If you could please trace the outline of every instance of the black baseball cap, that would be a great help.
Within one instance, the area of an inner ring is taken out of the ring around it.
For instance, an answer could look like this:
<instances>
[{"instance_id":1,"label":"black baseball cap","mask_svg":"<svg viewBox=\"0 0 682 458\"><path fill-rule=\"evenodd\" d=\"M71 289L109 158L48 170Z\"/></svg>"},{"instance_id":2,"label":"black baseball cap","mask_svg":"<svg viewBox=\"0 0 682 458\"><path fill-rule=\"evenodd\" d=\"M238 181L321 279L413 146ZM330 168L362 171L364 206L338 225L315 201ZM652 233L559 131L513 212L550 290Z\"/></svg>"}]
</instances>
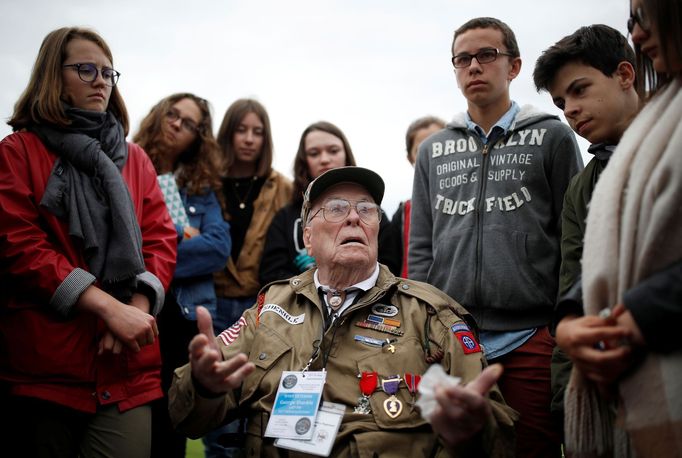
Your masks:
<instances>
[{"instance_id":1,"label":"black baseball cap","mask_svg":"<svg viewBox=\"0 0 682 458\"><path fill-rule=\"evenodd\" d=\"M354 183L364 187L373 198L375 203L380 205L384 195L385 187L384 181L376 172L362 167L352 166L346 166L329 170L318 177L310 183L304 194L304 200L302 210L302 225L305 225L307 221L307 214L315 201L328 189L337 184L344 183Z\"/></svg>"}]
</instances>

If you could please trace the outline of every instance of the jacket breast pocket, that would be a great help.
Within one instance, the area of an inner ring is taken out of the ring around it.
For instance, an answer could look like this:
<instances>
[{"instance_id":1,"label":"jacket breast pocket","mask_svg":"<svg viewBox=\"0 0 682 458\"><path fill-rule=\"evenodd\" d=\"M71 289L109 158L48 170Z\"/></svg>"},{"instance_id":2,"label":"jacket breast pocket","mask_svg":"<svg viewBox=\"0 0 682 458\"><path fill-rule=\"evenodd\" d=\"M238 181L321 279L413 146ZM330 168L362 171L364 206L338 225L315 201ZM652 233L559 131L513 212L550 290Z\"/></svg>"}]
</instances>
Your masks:
<instances>
[{"instance_id":1,"label":"jacket breast pocket","mask_svg":"<svg viewBox=\"0 0 682 458\"><path fill-rule=\"evenodd\" d=\"M379 351L377 353L357 361L358 374L365 372L378 372L377 388L370 398L370 405L375 422L380 428L393 430L397 429L414 428L425 425L426 421L421 416L418 410L413 407L414 398L409 391L405 381L405 372L422 376L428 366L424 358L424 352L419 341L415 336L398 341L395 345L395 352ZM382 381L397 375L401 379L394 399L382 389Z\"/></svg>"},{"instance_id":2,"label":"jacket breast pocket","mask_svg":"<svg viewBox=\"0 0 682 458\"><path fill-rule=\"evenodd\" d=\"M197 202L193 201L186 206L186 211L189 221L191 227L200 228L203 218L206 213L207 207L202 203Z\"/></svg>"},{"instance_id":3,"label":"jacket breast pocket","mask_svg":"<svg viewBox=\"0 0 682 458\"><path fill-rule=\"evenodd\" d=\"M258 330L258 336L254 341L248 353L249 361L255 365L256 369L244 382L240 399L240 404L247 402L255 395L262 393L267 396L271 396L273 401L281 375L283 370L289 370L293 363L292 346L273 330L262 324Z\"/></svg>"}]
</instances>

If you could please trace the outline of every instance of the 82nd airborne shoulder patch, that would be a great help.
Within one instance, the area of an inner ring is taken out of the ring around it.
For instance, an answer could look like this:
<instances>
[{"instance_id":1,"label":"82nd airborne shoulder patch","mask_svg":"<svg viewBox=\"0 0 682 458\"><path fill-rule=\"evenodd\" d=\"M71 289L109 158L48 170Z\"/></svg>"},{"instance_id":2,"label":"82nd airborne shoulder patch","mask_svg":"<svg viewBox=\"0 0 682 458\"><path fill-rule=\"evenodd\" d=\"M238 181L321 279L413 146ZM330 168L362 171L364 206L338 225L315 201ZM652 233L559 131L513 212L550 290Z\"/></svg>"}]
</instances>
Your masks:
<instances>
[{"instance_id":1,"label":"82nd airborne shoulder patch","mask_svg":"<svg viewBox=\"0 0 682 458\"><path fill-rule=\"evenodd\" d=\"M464 322L460 322L455 324L451 326L451 330L460 343L465 354L468 354L481 352L481 348L474 336L472 331L469 328Z\"/></svg>"}]
</instances>

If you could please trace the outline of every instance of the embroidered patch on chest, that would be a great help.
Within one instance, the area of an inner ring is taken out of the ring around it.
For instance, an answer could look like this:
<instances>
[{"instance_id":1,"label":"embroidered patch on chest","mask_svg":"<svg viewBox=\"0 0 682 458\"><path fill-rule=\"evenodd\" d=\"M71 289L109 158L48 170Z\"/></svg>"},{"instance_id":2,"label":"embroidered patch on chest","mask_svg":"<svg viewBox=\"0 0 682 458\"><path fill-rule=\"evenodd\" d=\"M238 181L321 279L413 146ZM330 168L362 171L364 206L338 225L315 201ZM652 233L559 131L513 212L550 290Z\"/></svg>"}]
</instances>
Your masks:
<instances>
[{"instance_id":1,"label":"embroidered patch on chest","mask_svg":"<svg viewBox=\"0 0 682 458\"><path fill-rule=\"evenodd\" d=\"M451 326L452 331L462 347L464 353L468 354L481 352L481 349L472 332L469 328L465 323L457 323Z\"/></svg>"},{"instance_id":2,"label":"embroidered patch on chest","mask_svg":"<svg viewBox=\"0 0 682 458\"><path fill-rule=\"evenodd\" d=\"M243 315L238 321L228 328L226 329L218 336L226 347L232 343L238 338L242 328L246 327L247 323Z\"/></svg>"},{"instance_id":3,"label":"embroidered patch on chest","mask_svg":"<svg viewBox=\"0 0 682 458\"><path fill-rule=\"evenodd\" d=\"M304 323L305 319L305 313L296 316L292 316L281 307L276 304L265 304L260 311L258 316L260 321L262 315L268 312L272 312L277 314L283 319L289 323L293 325L298 325Z\"/></svg>"},{"instance_id":4,"label":"embroidered patch on chest","mask_svg":"<svg viewBox=\"0 0 682 458\"><path fill-rule=\"evenodd\" d=\"M398 314L399 310L396 306L389 304L374 304L371 309L373 314L386 317L392 317Z\"/></svg>"}]
</instances>

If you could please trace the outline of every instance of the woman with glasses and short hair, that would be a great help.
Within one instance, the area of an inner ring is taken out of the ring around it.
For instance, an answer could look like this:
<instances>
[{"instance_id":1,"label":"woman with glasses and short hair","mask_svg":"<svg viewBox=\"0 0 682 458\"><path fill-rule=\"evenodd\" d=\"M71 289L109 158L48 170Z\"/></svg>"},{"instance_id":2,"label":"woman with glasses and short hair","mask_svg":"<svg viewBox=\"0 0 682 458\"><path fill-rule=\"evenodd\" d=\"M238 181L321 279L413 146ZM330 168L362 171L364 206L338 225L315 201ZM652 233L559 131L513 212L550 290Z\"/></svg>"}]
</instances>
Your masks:
<instances>
[{"instance_id":1,"label":"woman with glasses and short hair","mask_svg":"<svg viewBox=\"0 0 682 458\"><path fill-rule=\"evenodd\" d=\"M334 124L324 121L318 121L308 126L302 133L293 166L294 178L294 190L290 202L276 214L268 231L259 276L261 285L295 276L315 265L315 259L308 255L303 243L302 226L300 217L303 200L303 194L311 181L328 170L339 167L356 165L350 145L344 133ZM392 272L397 275L399 263L392 243L388 242L386 238L391 236L387 218L382 218L379 234L379 262L387 265Z\"/></svg>"},{"instance_id":2,"label":"woman with glasses and short hair","mask_svg":"<svg viewBox=\"0 0 682 458\"><path fill-rule=\"evenodd\" d=\"M196 330L196 307L202 305L215 317L216 299L212 273L222 269L230 255L231 243L228 224L224 221L216 193L222 188L219 173L220 149L213 135L210 109L207 101L191 93L177 93L163 99L153 107L141 123L134 141L144 148L154 164L167 206L176 228L178 243L177 265L164 308L158 317L159 338L162 358L162 387L166 395L171 382L174 369L188 362L187 347ZM176 432L171 426L168 414L168 397L153 403L152 457L185 457L186 437Z\"/></svg>"},{"instance_id":3,"label":"woman with glasses and short hair","mask_svg":"<svg viewBox=\"0 0 682 458\"><path fill-rule=\"evenodd\" d=\"M571 456L593 456L682 457L682 344L678 336L682 321L682 209L680 202L682 191L682 18L682 3L678 0L631 0L629 26L638 64L637 79L645 105L628 127L594 190L587 219L582 262L582 293L585 315L591 319L593 347L573 356L574 366L565 399L566 446ZM572 335L564 335L564 324L571 321L568 316L557 325L557 340L570 343Z\"/></svg>"},{"instance_id":4,"label":"woman with glasses and short hair","mask_svg":"<svg viewBox=\"0 0 682 458\"><path fill-rule=\"evenodd\" d=\"M272 168L273 146L269 117L265 108L260 102L252 99L239 99L230 105L225 114L217 135L217 141L221 148L224 163L222 171L223 191L220 195L224 218L229 222L232 245L231 255L225 267L214 276L218 303L217 319L212 322L217 335L236 322L244 311L255 303L257 293L261 286L258 277L258 271L268 228L276 212L290 200L292 182ZM217 456L230 456L228 451L216 442L220 432L213 432L205 438L207 458Z\"/></svg>"},{"instance_id":5,"label":"woman with glasses and short hair","mask_svg":"<svg viewBox=\"0 0 682 458\"><path fill-rule=\"evenodd\" d=\"M158 331L154 318L160 310L175 267L176 237L150 160L139 146L127 143L128 118L125 105L116 85L120 73L114 70L111 51L102 38L90 29L60 28L48 34L41 46L27 87L19 99L8 123L15 131L0 143L0 221L0 377L4 390L0 413L0 441L7 456L109 456L148 457L151 443L151 401L161 397Z\"/></svg>"}]
</instances>

